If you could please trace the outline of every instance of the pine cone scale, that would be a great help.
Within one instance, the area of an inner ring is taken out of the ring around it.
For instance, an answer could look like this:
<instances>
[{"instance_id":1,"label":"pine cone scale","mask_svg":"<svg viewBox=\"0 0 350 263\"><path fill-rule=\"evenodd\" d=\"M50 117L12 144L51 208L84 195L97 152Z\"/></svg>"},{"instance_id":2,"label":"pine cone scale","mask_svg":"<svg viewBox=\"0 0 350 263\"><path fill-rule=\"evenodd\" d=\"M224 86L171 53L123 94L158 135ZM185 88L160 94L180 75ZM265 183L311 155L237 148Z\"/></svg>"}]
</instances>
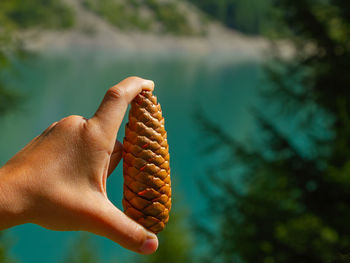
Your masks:
<instances>
[{"instance_id":1,"label":"pine cone scale","mask_svg":"<svg viewBox=\"0 0 350 263\"><path fill-rule=\"evenodd\" d=\"M126 151L131 154L136 158L139 158L144 160L148 162L151 162L158 166L164 165L165 161L168 168L169 154L159 154L149 149L143 149L136 145L133 145L128 142L124 142L125 151ZM151 156L152 158L149 157Z\"/></svg>"},{"instance_id":2,"label":"pine cone scale","mask_svg":"<svg viewBox=\"0 0 350 263\"><path fill-rule=\"evenodd\" d=\"M161 146L166 148L167 144L166 137L164 138L159 134L158 133L154 133L152 129L140 129L137 131L131 130L128 126L125 132L126 132L126 137L128 138L132 138L141 132L145 135L144 136L155 143L159 144Z\"/></svg>"},{"instance_id":3,"label":"pine cone scale","mask_svg":"<svg viewBox=\"0 0 350 263\"><path fill-rule=\"evenodd\" d=\"M128 208L125 210L137 215L136 216L137 218L150 217L152 217L158 219L157 223L158 222L167 218L169 214L169 209L159 202L151 202L141 198L141 202L139 198L138 200L136 194L135 197L130 200L127 199L123 200L124 205ZM143 205L141 204L142 201Z\"/></svg>"},{"instance_id":4,"label":"pine cone scale","mask_svg":"<svg viewBox=\"0 0 350 263\"><path fill-rule=\"evenodd\" d=\"M168 150L166 141L160 143L160 144L156 141L154 141L144 136L136 136L138 135L134 132L128 129L127 131L126 129L126 137L123 139L131 143L137 145L143 148L148 147L149 144L152 148L160 148Z\"/></svg>"},{"instance_id":5,"label":"pine cone scale","mask_svg":"<svg viewBox=\"0 0 350 263\"><path fill-rule=\"evenodd\" d=\"M162 180L166 179L170 171L169 169L162 169L158 167L152 163L148 163L144 160L139 158L135 158L135 157L128 155L130 156L125 155L125 157L124 161L125 165L123 167L127 170L128 170L127 166L129 167L136 168L131 170L135 173L139 173L143 172L145 174L149 174L153 176Z\"/></svg>"}]
</instances>

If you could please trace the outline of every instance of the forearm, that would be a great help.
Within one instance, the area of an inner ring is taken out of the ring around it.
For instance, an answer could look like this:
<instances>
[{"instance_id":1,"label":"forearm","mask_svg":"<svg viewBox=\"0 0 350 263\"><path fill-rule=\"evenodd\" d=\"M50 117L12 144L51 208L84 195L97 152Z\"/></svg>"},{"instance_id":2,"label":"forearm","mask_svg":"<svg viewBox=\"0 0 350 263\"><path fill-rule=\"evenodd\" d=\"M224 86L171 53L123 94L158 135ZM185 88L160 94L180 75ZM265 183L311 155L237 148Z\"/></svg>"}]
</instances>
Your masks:
<instances>
[{"instance_id":1,"label":"forearm","mask_svg":"<svg viewBox=\"0 0 350 263\"><path fill-rule=\"evenodd\" d=\"M0 168L0 230L2 230L18 225L22 224L26 222L26 208L29 201L27 198L26 192L23 185L19 179L20 175L18 170L4 166Z\"/></svg>"}]
</instances>

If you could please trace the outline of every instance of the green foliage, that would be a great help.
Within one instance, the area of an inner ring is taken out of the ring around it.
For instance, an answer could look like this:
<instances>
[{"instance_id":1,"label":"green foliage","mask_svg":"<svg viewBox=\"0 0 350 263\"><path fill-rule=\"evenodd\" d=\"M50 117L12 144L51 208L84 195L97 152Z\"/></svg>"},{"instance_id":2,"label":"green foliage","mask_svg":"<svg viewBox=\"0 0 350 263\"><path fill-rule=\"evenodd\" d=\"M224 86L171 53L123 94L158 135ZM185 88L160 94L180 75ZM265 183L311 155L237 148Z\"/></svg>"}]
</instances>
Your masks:
<instances>
[{"instance_id":1,"label":"green foliage","mask_svg":"<svg viewBox=\"0 0 350 263\"><path fill-rule=\"evenodd\" d=\"M250 34L257 34L264 33L267 31L269 31L272 26L270 16L273 11L273 6L271 0L267 0L263 1L259 0L189 0L196 5L205 12L212 17L220 21L229 27Z\"/></svg>"},{"instance_id":2,"label":"green foliage","mask_svg":"<svg viewBox=\"0 0 350 263\"><path fill-rule=\"evenodd\" d=\"M31 27L38 26L44 28L52 28L56 29L67 28L72 26L74 22L74 16L72 10L70 9L59 0L32 0L28 1L14 0L2 0L0 3L0 21L6 21L7 23L11 23L21 29L26 29Z\"/></svg>"},{"instance_id":3,"label":"green foliage","mask_svg":"<svg viewBox=\"0 0 350 263\"><path fill-rule=\"evenodd\" d=\"M32 0L28 1L14 0L2 0L0 3L0 21L1 25L0 34L0 115L4 114L15 107L19 102L20 96L17 92L10 89L4 82L4 74L12 70L13 66L12 61L15 59L23 58L23 54L26 53L22 47L21 43L17 40L15 36L18 31L21 30L35 27L60 29L72 26L74 19L72 11L58 0Z\"/></svg>"},{"instance_id":4,"label":"green foliage","mask_svg":"<svg viewBox=\"0 0 350 263\"><path fill-rule=\"evenodd\" d=\"M186 16L178 9L176 2L165 2L163 3L159 1L155 0L146 0L146 5L154 12L155 16L158 21L162 26L164 32L167 32L179 35L189 35L194 34L194 32L188 21Z\"/></svg>"},{"instance_id":5,"label":"green foliage","mask_svg":"<svg viewBox=\"0 0 350 263\"><path fill-rule=\"evenodd\" d=\"M10 110L16 107L21 99L20 95L15 91L10 89L5 83L4 79L4 75L10 71L12 67L12 59L15 57L21 57L24 53L22 48L20 44L15 40L13 36L14 32L12 26L8 24L4 23L3 31L0 32L0 116L6 114Z\"/></svg>"},{"instance_id":6,"label":"green foliage","mask_svg":"<svg viewBox=\"0 0 350 263\"><path fill-rule=\"evenodd\" d=\"M4 235L3 233L0 233L0 263L16 263L16 261L9 255L8 251L9 247L8 240Z\"/></svg>"},{"instance_id":7,"label":"green foliage","mask_svg":"<svg viewBox=\"0 0 350 263\"><path fill-rule=\"evenodd\" d=\"M137 0L129 1L107 0L84 0L83 3L86 8L95 12L99 15L104 18L110 23L121 29L126 30L134 29L144 31L152 31L159 25L161 33L169 33L179 35L190 35L196 33L190 24L186 15L181 12L176 1L166 2L155 0ZM146 11L150 14L147 16L141 15Z\"/></svg>"},{"instance_id":8,"label":"green foliage","mask_svg":"<svg viewBox=\"0 0 350 263\"><path fill-rule=\"evenodd\" d=\"M1 86L0 87L0 116L5 114L10 110L11 110L17 106L21 98L21 96L16 92Z\"/></svg>"},{"instance_id":9,"label":"green foliage","mask_svg":"<svg viewBox=\"0 0 350 263\"><path fill-rule=\"evenodd\" d=\"M214 230L201 232L211 251L203 258L208 262L231 262L235 259L239 262L288 262L311 263L350 262L350 210L348 205L350 200L350 116L350 76L348 72L350 65L350 2L338 0L278 0L276 4L289 33L289 39L294 45L297 51L292 59L287 60L280 58L266 68L266 72L272 86L265 92L264 110L255 112L259 130L259 136L253 145L243 145L235 140L215 123L200 114L196 117L217 151L224 151L229 158L208 171L209 183L202 185L203 192L207 197L212 222L217 222ZM234 176L222 168L243 167ZM298 127L291 131L285 128L287 121L289 126ZM237 182L237 175L242 183L238 186L233 182ZM261 112L275 112L267 115ZM300 143L301 137L304 143Z\"/></svg>"},{"instance_id":10,"label":"green foliage","mask_svg":"<svg viewBox=\"0 0 350 263\"><path fill-rule=\"evenodd\" d=\"M77 239L70 247L65 259L63 262L66 263L98 263L103 261L100 259L96 250L96 246L91 242L90 235L86 233L82 233Z\"/></svg>"},{"instance_id":11,"label":"green foliage","mask_svg":"<svg viewBox=\"0 0 350 263\"><path fill-rule=\"evenodd\" d=\"M123 2L112 0L84 0L83 3L85 7L95 12L106 19L110 23L116 26L121 29L138 29L144 31L149 30L151 26L151 22L149 19L141 17L139 13L139 6L137 2L131 1L127 4Z\"/></svg>"}]
</instances>

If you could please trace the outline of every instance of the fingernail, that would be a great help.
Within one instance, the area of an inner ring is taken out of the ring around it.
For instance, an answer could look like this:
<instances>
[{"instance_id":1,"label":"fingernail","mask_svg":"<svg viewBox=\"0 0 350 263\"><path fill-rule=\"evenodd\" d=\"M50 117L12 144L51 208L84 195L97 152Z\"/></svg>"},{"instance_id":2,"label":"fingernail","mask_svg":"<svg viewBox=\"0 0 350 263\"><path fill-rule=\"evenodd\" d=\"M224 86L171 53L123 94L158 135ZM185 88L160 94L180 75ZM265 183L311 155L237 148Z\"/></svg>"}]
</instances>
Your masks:
<instances>
[{"instance_id":1,"label":"fingernail","mask_svg":"<svg viewBox=\"0 0 350 263\"><path fill-rule=\"evenodd\" d=\"M144 80L142 84L142 88L144 89L153 90L154 88L154 82L151 80Z\"/></svg>"},{"instance_id":2,"label":"fingernail","mask_svg":"<svg viewBox=\"0 0 350 263\"><path fill-rule=\"evenodd\" d=\"M152 233L147 231L147 235L146 239L142 245L140 249L140 252L143 254L150 254L154 253L157 249L158 245L158 240L156 235Z\"/></svg>"}]
</instances>

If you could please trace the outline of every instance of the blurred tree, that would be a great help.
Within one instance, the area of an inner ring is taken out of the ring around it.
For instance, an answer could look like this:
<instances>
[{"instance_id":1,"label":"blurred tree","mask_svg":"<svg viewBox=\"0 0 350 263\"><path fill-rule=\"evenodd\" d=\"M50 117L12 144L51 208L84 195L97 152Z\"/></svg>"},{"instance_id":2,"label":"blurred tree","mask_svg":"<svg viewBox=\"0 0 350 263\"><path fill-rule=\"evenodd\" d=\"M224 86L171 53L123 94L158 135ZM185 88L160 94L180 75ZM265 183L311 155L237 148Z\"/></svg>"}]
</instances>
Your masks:
<instances>
[{"instance_id":1,"label":"blurred tree","mask_svg":"<svg viewBox=\"0 0 350 263\"><path fill-rule=\"evenodd\" d=\"M29 1L11 0L1 0L0 3L0 85L0 115L4 114L18 104L20 97L20 95L6 84L4 79L5 75L13 68L13 60L23 59L28 53L24 49L21 41L18 36L18 32L24 29L37 28L51 28L60 29L72 26L74 21L74 16L71 10L59 0L33 0Z\"/></svg>"},{"instance_id":2,"label":"blurred tree","mask_svg":"<svg viewBox=\"0 0 350 263\"><path fill-rule=\"evenodd\" d=\"M10 89L6 84L4 79L6 74L11 70L12 66L12 59L15 57L21 57L24 53L21 47L19 42L15 41L13 35L13 29L5 22L3 26L2 30L0 30L0 116L4 114L9 110L14 108L18 103L20 98L19 94L15 91ZM0 21L1 24L1 18Z\"/></svg>"},{"instance_id":3,"label":"blurred tree","mask_svg":"<svg viewBox=\"0 0 350 263\"><path fill-rule=\"evenodd\" d=\"M92 243L90 236L91 235L87 233L83 233L81 234L80 234L76 241L69 247L69 250L64 261L62 262L67 263L98 263L103 261L99 258L98 253L96 250L96 246Z\"/></svg>"},{"instance_id":4,"label":"blurred tree","mask_svg":"<svg viewBox=\"0 0 350 263\"><path fill-rule=\"evenodd\" d=\"M128 31L133 30L137 30L160 33L168 33L176 35L193 35L203 33L205 33L205 23L196 27L192 25L187 13L184 13L179 6L179 2L175 0L170 1L148 0L134 0L130 1L110 0L83 0L82 2L85 7L99 15L105 19L110 23L120 29ZM143 15L148 12L147 16Z\"/></svg>"},{"instance_id":5,"label":"blurred tree","mask_svg":"<svg viewBox=\"0 0 350 263\"><path fill-rule=\"evenodd\" d=\"M218 222L212 230L203 223L198 225L199 232L207 242L210 253L203 257L203 261L212 262L291 262L306 263L350 262L350 204L350 73L350 2L339 0L278 0L276 4L290 34L289 39L296 49L292 59L286 59L279 55L277 60L266 68L268 78L271 82L271 87L265 91L267 101L262 109L254 113L259 124L258 135L253 144L245 145L239 143L215 123L211 121L202 114L197 114L197 119L208 137L210 150L224 151L227 160L207 172L210 183L200 185L207 198L212 222ZM240 185L236 185L237 179L227 175L229 167L236 167L236 177L239 170Z\"/></svg>"},{"instance_id":6,"label":"blurred tree","mask_svg":"<svg viewBox=\"0 0 350 263\"><path fill-rule=\"evenodd\" d=\"M16 261L10 256L8 251L9 245L9 240L5 238L3 233L0 233L0 263L14 263L18 262Z\"/></svg>"},{"instance_id":7,"label":"blurred tree","mask_svg":"<svg viewBox=\"0 0 350 263\"><path fill-rule=\"evenodd\" d=\"M201 9L212 17L220 21L229 27L249 34L258 34L262 33L270 27L270 20L266 18L270 15L269 14L273 8L272 1L270 0L260 1L262 0L188 0L198 6Z\"/></svg>"},{"instance_id":8,"label":"blurred tree","mask_svg":"<svg viewBox=\"0 0 350 263\"><path fill-rule=\"evenodd\" d=\"M6 23L16 26L20 29L25 29L34 27L49 28L59 29L71 27L74 22L74 15L71 9L67 6L60 0L33 0L29 1L13 0L0 0L0 21L6 21Z\"/></svg>"}]
</instances>

